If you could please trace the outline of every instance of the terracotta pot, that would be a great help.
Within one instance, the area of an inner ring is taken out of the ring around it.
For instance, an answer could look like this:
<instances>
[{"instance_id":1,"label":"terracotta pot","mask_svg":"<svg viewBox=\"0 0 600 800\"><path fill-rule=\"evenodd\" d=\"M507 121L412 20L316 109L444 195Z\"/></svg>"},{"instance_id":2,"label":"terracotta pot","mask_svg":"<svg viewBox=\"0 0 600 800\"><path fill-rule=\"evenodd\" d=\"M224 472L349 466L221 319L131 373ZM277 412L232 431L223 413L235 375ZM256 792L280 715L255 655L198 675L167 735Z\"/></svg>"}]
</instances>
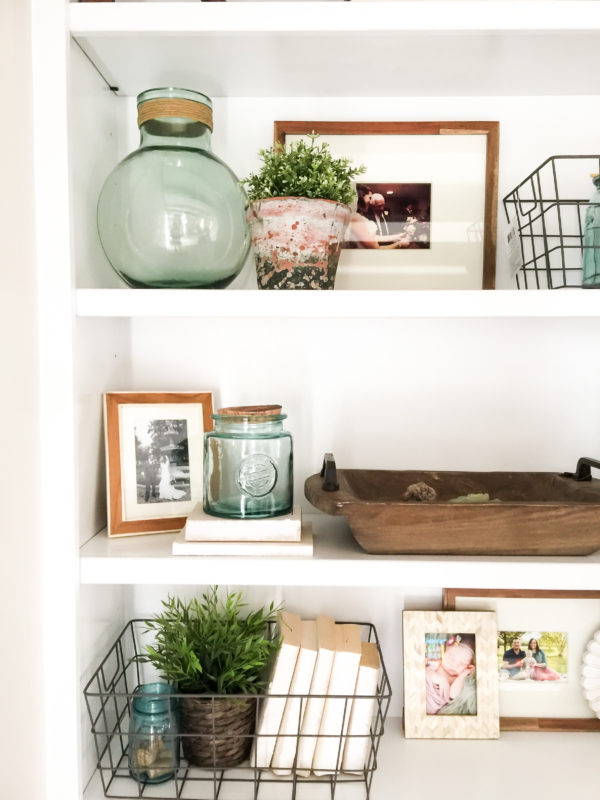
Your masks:
<instances>
[{"instance_id":1,"label":"terracotta pot","mask_svg":"<svg viewBox=\"0 0 600 800\"><path fill-rule=\"evenodd\" d=\"M256 264L258 285L259 289L333 289L340 251L351 215L351 209L344 204L329 200L298 197L279 197L255 201L250 206L247 216L250 226Z\"/></svg>"}]
</instances>

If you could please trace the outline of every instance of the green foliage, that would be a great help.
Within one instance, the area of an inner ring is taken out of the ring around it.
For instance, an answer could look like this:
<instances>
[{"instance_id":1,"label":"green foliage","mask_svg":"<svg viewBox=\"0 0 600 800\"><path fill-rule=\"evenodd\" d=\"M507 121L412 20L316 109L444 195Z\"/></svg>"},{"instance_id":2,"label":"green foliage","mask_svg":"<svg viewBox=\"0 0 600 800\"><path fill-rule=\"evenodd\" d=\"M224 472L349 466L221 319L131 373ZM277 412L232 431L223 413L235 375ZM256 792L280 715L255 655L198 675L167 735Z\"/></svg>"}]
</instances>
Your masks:
<instances>
[{"instance_id":1,"label":"green foliage","mask_svg":"<svg viewBox=\"0 0 600 800\"><path fill-rule=\"evenodd\" d=\"M356 195L352 185L352 179L366 170L365 166L353 167L349 158L334 158L327 142L317 146L315 142L317 134L309 135L310 144L300 140L291 144L289 148L277 147L258 151L263 163L259 172L252 174L241 182L246 186L249 201L253 201L271 197L287 197L291 196L327 199L347 204L351 203Z\"/></svg>"},{"instance_id":2,"label":"green foliage","mask_svg":"<svg viewBox=\"0 0 600 800\"><path fill-rule=\"evenodd\" d=\"M545 632L540 637L539 646L544 649L549 659L552 653L553 654L562 659L565 657L567 648L568 640L566 635L561 632Z\"/></svg>"},{"instance_id":3,"label":"green foliage","mask_svg":"<svg viewBox=\"0 0 600 800\"><path fill-rule=\"evenodd\" d=\"M155 644L147 646L146 651L138 660L152 663L164 678L184 692L215 694L257 694L264 686L264 668L280 645L280 638L270 638L268 622L275 621L277 610L273 605L244 615L240 612L245 608L241 592L229 594L224 602L218 600L217 587L213 587L200 597L187 602L170 596L162 603L164 610L146 623L148 632L155 632Z\"/></svg>"}]
</instances>

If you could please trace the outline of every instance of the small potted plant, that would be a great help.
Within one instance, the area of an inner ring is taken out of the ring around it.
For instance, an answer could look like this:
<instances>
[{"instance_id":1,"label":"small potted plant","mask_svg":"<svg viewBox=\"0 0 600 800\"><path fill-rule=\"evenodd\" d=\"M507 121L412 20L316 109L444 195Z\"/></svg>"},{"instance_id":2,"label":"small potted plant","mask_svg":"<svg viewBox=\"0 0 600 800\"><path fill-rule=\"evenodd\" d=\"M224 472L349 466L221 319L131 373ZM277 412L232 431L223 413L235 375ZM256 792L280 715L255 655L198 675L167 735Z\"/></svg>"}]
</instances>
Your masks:
<instances>
[{"instance_id":1,"label":"small potted plant","mask_svg":"<svg viewBox=\"0 0 600 800\"><path fill-rule=\"evenodd\" d=\"M256 696L265 685L265 669L280 645L280 639L270 634L278 611L273 605L246 614L241 592L229 594L223 602L218 599L217 587L213 587L204 594L187 602L171 596L162 603L163 611L147 622L147 631L154 633L154 642L138 660L151 663L163 678L175 686L181 695L181 730L184 755L190 764L214 768L234 766L246 758L250 749L256 716Z\"/></svg>"},{"instance_id":2,"label":"small potted plant","mask_svg":"<svg viewBox=\"0 0 600 800\"><path fill-rule=\"evenodd\" d=\"M250 225L257 272L258 288L263 289L333 289L340 251L352 212L349 206L356 194L352 182L356 176L365 171L365 167L353 167L348 158L334 158L328 143L316 144L317 134L311 134L308 143L302 140L293 143L287 148L278 146L258 152L263 163L260 171L243 180L250 203L247 218Z\"/></svg>"}]
</instances>

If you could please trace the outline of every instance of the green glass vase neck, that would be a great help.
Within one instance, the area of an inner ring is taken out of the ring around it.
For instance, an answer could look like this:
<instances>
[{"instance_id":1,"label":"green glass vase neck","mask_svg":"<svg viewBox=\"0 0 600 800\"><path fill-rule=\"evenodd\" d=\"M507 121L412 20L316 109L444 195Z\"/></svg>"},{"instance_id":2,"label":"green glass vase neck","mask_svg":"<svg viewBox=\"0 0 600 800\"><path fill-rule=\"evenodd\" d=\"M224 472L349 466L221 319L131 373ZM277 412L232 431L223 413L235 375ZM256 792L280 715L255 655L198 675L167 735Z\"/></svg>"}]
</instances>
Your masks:
<instances>
[{"instance_id":1,"label":"green glass vase neck","mask_svg":"<svg viewBox=\"0 0 600 800\"><path fill-rule=\"evenodd\" d=\"M140 126L140 147L176 147L191 148L211 151L211 130L201 122L176 118L162 118L149 120Z\"/></svg>"}]
</instances>

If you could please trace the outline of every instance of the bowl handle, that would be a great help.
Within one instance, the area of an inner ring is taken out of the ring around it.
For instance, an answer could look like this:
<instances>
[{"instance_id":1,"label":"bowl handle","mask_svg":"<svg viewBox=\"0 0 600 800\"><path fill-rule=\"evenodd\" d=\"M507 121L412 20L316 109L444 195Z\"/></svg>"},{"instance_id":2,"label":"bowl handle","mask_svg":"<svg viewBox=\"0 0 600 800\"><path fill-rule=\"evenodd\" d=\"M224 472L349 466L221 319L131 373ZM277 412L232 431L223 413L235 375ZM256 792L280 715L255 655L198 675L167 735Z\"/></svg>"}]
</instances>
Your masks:
<instances>
[{"instance_id":1,"label":"bowl handle","mask_svg":"<svg viewBox=\"0 0 600 800\"><path fill-rule=\"evenodd\" d=\"M577 481L590 481L592 478L591 471L591 467L600 468L600 461L586 457L582 457L578 459L575 473L567 472L561 473L565 477L570 477Z\"/></svg>"},{"instance_id":2,"label":"bowl handle","mask_svg":"<svg viewBox=\"0 0 600 800\"><path fill-rule=\"evenodd\" d=\"M337 491L339 488L339 483L337 477L337 472L335 460L332 453L325 453L323 461L323 465L320 474L321 478L323 479L322 484L323 491L330 492Z\"/></svg>"}]
</instances>

